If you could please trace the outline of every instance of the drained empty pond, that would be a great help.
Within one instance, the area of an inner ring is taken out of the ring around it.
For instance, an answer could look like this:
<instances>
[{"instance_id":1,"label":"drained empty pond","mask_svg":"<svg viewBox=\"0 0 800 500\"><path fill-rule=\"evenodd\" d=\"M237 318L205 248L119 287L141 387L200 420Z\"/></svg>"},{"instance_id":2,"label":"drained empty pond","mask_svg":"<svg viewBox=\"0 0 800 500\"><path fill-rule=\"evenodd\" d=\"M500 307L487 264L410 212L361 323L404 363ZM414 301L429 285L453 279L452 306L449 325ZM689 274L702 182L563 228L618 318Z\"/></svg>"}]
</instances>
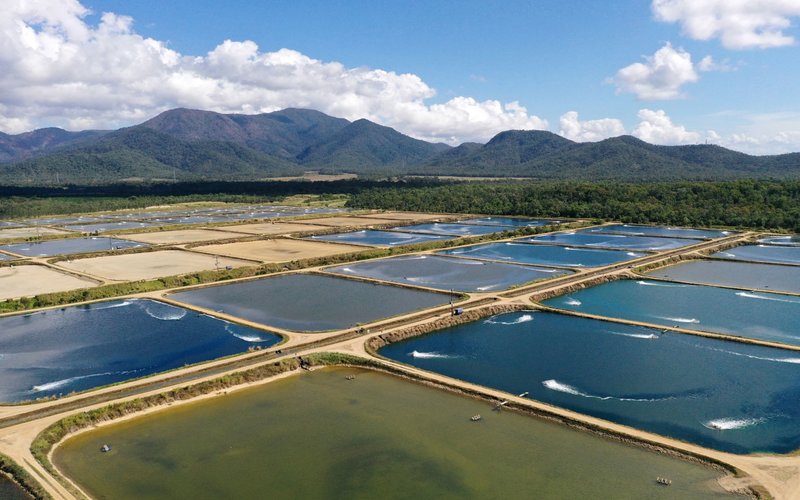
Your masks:
<instances>
[{"instance_id":1,"label":"drained empty pond","mask_svg":"<svg viewBox=\"0 0 800 500\"><path fill-rule=\"evenodd\" d=\"M118 249L134 248L145 246L144 244L120 239L103 237L94 237L92 238L84 238L57 240L39 242L12 244L4 245L0 246L0 250L6 251L29 257L37 257L50 256L107 251Z\"/></svg>"},{"instance_id":2,"label":"drained empty pond","mask_svg":"<svg viewBox=\"0 0 800 500\"><path fill-rule=\"evenodd\" d=\"M55 464L93 497L122 499L225 498L325 499L494 498L712 498L724 495L716 484L718 471L511 412L490 412L487 404L374 372L338 368L300 374L254 388L100 428L71 438L53 452ZM654 483L658 475L677 478L669 489ZM109 453L97 452L105 442L113 447ZM470 422L470 415L483 413L481 422Z\"/></svg>"},{"instance_id":3,"label":"drained empty pond","mask_svg":"<svg viewBox=\"0 0 800 500\"><path fill-rule=\"evenodd\" d=\"M495 291L502 290L531 281L554 278L571 272L563 270L540 268L493 262L485 262L436 256L404 256L328 268L327 271L353 276L358 276L447 290L470 291Z\"/></svg>"},{"instance_id":4,"label":"drained empty pond","mask_svg":"<svg viewBox=\"0 0 800 500\"><path fill-rule=\"evenodd\" d=\"M394 286L314 274L292 274L174 293L171 297L175 300L229 314L259 323L295 331L319 331L348 328L364 323L449 303L449 295Z\"/></svg>"},{"instance_id":5,"label":"drained empty pond","mask_svg":"<svg viewBox=\"0 0 800 500\"><path fill-rule=\"evenodd\" d=\"M761 452L787 453L800 448L800 353L682 334L663 334L656 330L552 313L525 311L500 315L386 346L379 351L383 356L427 370L516 394L530 392L530 398L627 425L716 449L738 453Z\"/></svg>"},{"instance_id":6,"label":"drained empty pond","mask_svg":"<svg viewBox=\"0 0 800 500\"><path fill-rule=\"evenodd\" d=\"M248 347L256 345L264 347L277 343L281 337L261 331L233 324L156 301L146 300L116 300L93 304L0 318L0 402L15 402L79 391L156 373L190 364L247 351Z\"/></svg>"},{"instance_id":7,"label":"drained empty pond","mask_svg":"<svg viewBox=\"0 0 800 500\"><path fill-rule=\"evenodd\" d=\"M757 339L800 345L800 298L764 292L758 292L649 280L616 280L614 281L544 301L545 305L592 314L669 326L677 326Z\"/></svg>"},{"instance_id":8,"label":"drained empty pond","mask_svg":"<svg viewBox=\"0 0 800 500\"><path fill-rule=\"evenodd\" d=\"M728 286L749 289L760 289L796 293L800 293L800 266L795 267L791 266L737 262L705 261L686 262L649 272L649 276L678 281L686 282Z\"/></svg>"},{"instance_id":9,"label":"drained empty pond","mask_svg":"<svg viewBox=\"0 0 800 500\"><path fill-rule=\"evenodd\" d=\"M504 242L479 245L446 250L436 253L453 256L505 261L526 264L563 266L570 267L591 267L604 266L648 255L647 253L616 250L578 248L549 245L536 245L525 243Z\"/></svg>"}]
</instances>

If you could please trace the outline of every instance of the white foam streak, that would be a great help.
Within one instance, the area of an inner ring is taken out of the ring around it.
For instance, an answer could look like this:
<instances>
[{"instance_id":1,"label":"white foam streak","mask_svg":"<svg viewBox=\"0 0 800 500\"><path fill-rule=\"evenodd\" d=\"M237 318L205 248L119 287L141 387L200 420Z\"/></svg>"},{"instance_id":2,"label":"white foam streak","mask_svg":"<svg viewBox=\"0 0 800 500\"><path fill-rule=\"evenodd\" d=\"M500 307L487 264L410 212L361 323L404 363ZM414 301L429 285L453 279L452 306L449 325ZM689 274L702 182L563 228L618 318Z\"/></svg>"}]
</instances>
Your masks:
<instances>
[{"instance_id":1,"label":"white foam streak","mask_svg":"<svg viewBox=\"0 0 800 500\"><path fill-rule=\"evenodd\" d=\"M86 375L67 378L65 379L49 382L42 384L33 386L30 392L47 392L67 386L77 381L89 378L120 374L121 375L135 372L139 370L127 370L129 371L113 372L106 372Z\"/></svg>"},{"instance_id":2,"label":"white foam streak","mask_svg":"<svg viewBox=\"0 0 800 500\"><path fill-rule=\"evenodd\" d=\"M615 332L611 331L607 333L615 335L628 337L640 339L657 339L659 335L652 333L654 334L641 334L631 333Z\"/></svg>"},{"instance_id":3,"label":"white foam streak","mask_svg":"<svg viewBox=\"0 0 800 500\"><path fill-rule=\"evenodd\" d=\"M510 321L496 321L493 319L494 317L488 319L483 322L487 324L508 325L512 325L524 323L528 322L533 320L534 318L532 314L524 314L517 319Z\"/></svg>"},{"instance_id":4,"label":"white foam streak","mask_svg":"<svg viewBox=\"0 0 800 500\"><path fill-rule=\"evenodd\" d=\"M694 318L670 317L661 317L659 316L658 318L679 323L696 324L701 322L698 319Z\"/></svg>"},{"instance_id":5,"label":"white foam streak","mask_svg":"<svg viewBox=\"0 0 800 500\"><path fill-rule=\"evenodd\" d=\"M741 297L772 301L779 302L796 304L800 304L800 301L787 298L783 298L761 295L753 293L745 292L738 292L734 295Z\"/></svg>"},{"instance_id":6,"label":"white foam streak","mask_svg":"<svg viewBox=\"0 0 800 500\"><path fill-rule=\"evenodd\" d=\"M152 311L149 307L145 307L145 312L151 317L158 320L167 321L175 321L180 320L186 316L188 310L175 308L174 307L168 306L172 310L160 311Z\"/></svg>"},{"instance_id":7,"label":"white foam streak","mask_svg":"<svg viewBox=\"0 0 800 500\"><path fill-rule=\"evenodd\" d=\"M735 418L727 417L706 421L703 425L707 428L715 430L736 430L757 425L766 421L766 418Z\"/></svg>"},{"instance_id":8,"label":"white foam streak","mask_svg":"<svg viewBox=\"0 0 800 500\"><path fill-rule=\"evenodd\" d=\"M661 398L632 398L609 396L602 396L590 394L579 390L575 387L558 381L554 379L549 379L542 382L543 385L548 389L573 395L593 399L604 400L615 400L627 402L654 402L675 399L671 397Z\"/></svg>"},{"instance_id":9,"label":"white foam streak","mask_svg":"<svg viewBox=\"0 0 800 500\"><path fill-rule=\"evenodd\" d=\"M574 306L578 306L582 305L582 302L579 300L573 298L569 298L566 302L567 305Z\"/></svg>"},{"instance_id":10,"label":"white foam streak","mask_svg":"<svg viewBox=\"0 0 800 500\"><path fill-rule=\"evenodd\" d=\"M442 354L435 352L421 352L415 350L408 354L414 358L427 359L451 359L455 357L450 355Z\"/></svg>"},{"instance_id":11,"label":"white foam streak","mask_svg":"<svg viewBox=\"0 0 800 500\"><path fill-rule=\"evenodd\" d=\"M122 307L127 307L133 303L129 301L124 301L119 303L102 306L93 306L88 309L84 309L87 311L96 311L100 310L117 308Z\"/></svg>"}]
</instances>

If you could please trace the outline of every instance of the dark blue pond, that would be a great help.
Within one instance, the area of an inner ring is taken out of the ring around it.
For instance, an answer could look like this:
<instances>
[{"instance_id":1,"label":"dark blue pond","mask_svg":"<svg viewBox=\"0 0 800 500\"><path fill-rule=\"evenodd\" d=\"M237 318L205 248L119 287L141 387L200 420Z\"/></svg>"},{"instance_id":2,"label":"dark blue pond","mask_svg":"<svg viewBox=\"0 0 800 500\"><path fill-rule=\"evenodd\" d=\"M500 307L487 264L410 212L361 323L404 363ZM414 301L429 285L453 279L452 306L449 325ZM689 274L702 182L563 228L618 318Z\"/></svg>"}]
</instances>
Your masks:
<instances>
[{"instance_id":1,"label":"dark blue pond","mask_svg":"<svg viewBox=\"0 0 800 500\"><path fill-rule=\"evenodd\" d=\"M46 241L42 242L10 244L6 245L0 245L0 249L14 253L30 257L41 257L105 251L146 246L146 244L113 238L101 237L94 237L90 238L82 238Z\"/></svg>"},{"instance_id":2,"label":"dark blue pond","mask_svg":"<svg viewBox=\"0 0 800 500\"><path fill-rule=\"evenodd\" d=\"M593 267L609 265L618 262L646 256L648 254L616 250L578 248L548 245L536 245L525 243L503 242L505 243L494 243L444 250L436 253L450 256L497 260L504 260L510 262L539 265L551 265L571 267Z\"/></svg>"},{"instance_id":3,"label":"dark blue pond","mask_svg":"<svg viewBox=\"0 0 800 500\"><path fill-rule=\"evenodd\" d=\"M744 245L713 254L712 256L727 259L771 263L796 264L800 264L800 247L769 245L760 245Z\"/></svg>"},{"instance_id":4,"label":"dark blue pond","mask_svg":"<svg viewBox=\"0 0 800 500\"><path fill-rule=\"evenodd\" d=\"M362 281L310 274L291 274L176 293L171 296L176 300L213 310L220 311L255 322L295 331L319 331L348 328L364 323L445 304L451 299L449 295Z\"/></svg>"},{"instance_id":5,"label":"dark blue pond","mask_svg":"<svg viewBox=\"0 0 800 500\"><path fill-rule=\"evenodd\" d=\"M305 239L332 241L342 243L356 244L378 246L390 246L405 245L421 243L432 241L452 239L454 237L429 234L417 234L389 231L365 230L358 231L314 236Z\"/></svg>"},{"instance_id":6,"label":"dark blue pond","mask_svg":"<svg viewBox=\"0 0 800 500\"><path fill-rule=\"evenodd\" d=\"M0 401L15 402L85 390L246 351L251 346L269 347L281 339L276 335L230 323L159 302L148 300L117 300L82 306L76 306L30 314L0 318Z\"/></svg>"},{"instance_id":7,"label":"dark blue pond","mask_svg":"<svg viewBox=\"0 0 800 500\"><path fill-rule=\"evenodd\" d=\"M602 248L614 248L647 251L660 251L674 249L698 243L702 240L655 237L602 234L583 232L562 232L528 238L520 240L536 243L547 243L551 244L584 246Z\"/></svg>"},{"instance_id":8,"label":"dark blue pond","mask_svg":"<svg viewBox=\"0 0 800 500\"><path fill-rule=\"evenodd\" d=\"M544 312L521 312L506 314L444 330L384 347L379 352L383 356L427 370L516 394L530 392L530 398L623 424L716 449L737 453L764 452L786 453L800 448L800 353L679 334L662 335L654 330Z\"/></svg>"},{"instance_id":9,"label":"dark blue pond","mask_svg":"<svg viewBox=\"0 0 800 500\"><path fill-rule=\"evenodd\" d=\"M544 301L546 305L609 317L626 319L668 326L677 326L796 345L800 345L800 298L764 292L756 292L695 285L663 282L651 280L619 280L575 292L571 294Z\"/></svg>"},{"instance_id":10,"label":"dark blue pond","mask_svg":"<svg viewBox=\"0 0 800 500\"><path fill-rule=\"evenodd\" d=\"M506 231L512 231L518 229L513 227L495 226L486 226L470 224L436 223L426 223L406 226L389 228L389 230L394 230L414 232L464 237L489 234Z\"/></svg>"},{"instance_id":11,"label":"dark blue pond","mask_svg":"<svg viewBox=\"0 0 800 500\"><path fill-rule=\"evenodd\" d=\"M485 262L436 256L404 256L333 267L326 269L331 272L352 276L360 276L388 281L448 290L485 292L505 290L515 285L520 285L528 282L551 278L571 273L565 270L538 268L505 263Z\"/></svg>"},{"instance_id":12,"label":"dark blue pond","mask_svg":"<svg viewBox=\"0 0 800 500\"><path fill-rule=\"evenodd\" d=\"M714 230L661 226L652 226L621 224L614 224L585 230L585 232L595 233L620 234L639 236L680 237L702 239L718 238L734 234L733 232L721 230Z\"/></svg>"},{"instance_id":13,"label":"dark blue pond","mask_svg":"<svg viewBox=\"0 0 800 500\"><path fill-rule=\"evenodd\" d=\"M460 220L457 223L464 224L493 225L517 227L538 227L548 225L558 224L562 222L557 220L541 219L518 218L508 217L483 217L479 218Z\"/></svg>"}]
</instances>

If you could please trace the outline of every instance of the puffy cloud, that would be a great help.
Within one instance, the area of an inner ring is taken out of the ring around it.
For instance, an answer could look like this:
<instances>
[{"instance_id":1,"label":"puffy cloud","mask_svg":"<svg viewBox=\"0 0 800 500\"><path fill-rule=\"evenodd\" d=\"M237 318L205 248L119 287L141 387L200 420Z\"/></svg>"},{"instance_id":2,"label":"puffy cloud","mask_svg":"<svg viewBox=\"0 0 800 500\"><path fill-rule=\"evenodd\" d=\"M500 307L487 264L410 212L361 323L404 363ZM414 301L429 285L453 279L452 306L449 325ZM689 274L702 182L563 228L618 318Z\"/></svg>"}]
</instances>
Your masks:
<instances>
[{"instance_id":1,"label":"puffy cloud","mask_svg":"<svg viewBox=\"0 0 800 500\"><path fill-rule=\"evenodd\" d=\"M786 29L790 27L792 17L800 16L800 0L652 0L652 10L657 20L680 24L684 33L693 39L704 40L719 38L724 46L731 49L767 48L790 45L795 43L794 37L785 33Z\"/></svg>"},{"instance_id":2,"label":"puffy cloud","mask_svg":"<svg viewBox=\"0 0 800 500\"><path fill-rule=\"evenodd\" d=\"M367 118L416 137L457 143L468 140L484 141L503 129L547 129L547 122L531 114L516 102L504 103L494 100L478 101L469 97L456 97L444 103L428 103L437 93L417 75L362 67L350 68L336 62L324 62L290 49L262 52L254 41L224 41L207 54L197 56L178 53L159 41L136 34L132 18L105 12L95 27L84 20L90 12L77 0L4 0L0 5L0 129L17 132L30 127L56 125L68 128L112 128L138 122L172 107L201 108L220 112L259 113L290 107L306 107L349 119Z\"/></svg>"},{"instance_id":3,"label":"puffy cloud","mask_svg":"<svg viewBox=\"0 0 800 500\"><path fill-rule=\"evenodd\" d=\"M641 109L638 113L639 123L633 131L633 135L638 138L650 143L666 145L687 144L696 143L701 140L701 133L688 131L684 126L674 124L665 111L659 110Z\"/></svg>"},{"instance_id":4,"label":"puffy cloud","mask_svg":"<svg viewBox=\"0 0 800 500\"><path fill-rule=\"evenodd\" d=\"M625 128L620 120L612 118L607 118L594 120L580 121L577 111L570 111L559 117L560 129L559 134L568 139L579 142L590 142L597 141L625 134Z\"/></svg>"},{"instance_id":5,"label":"puffy cloud","mask_svg":"<svg viewBox=\"0 0 800 500\"><path fill-rule=\"evenodd\" d=\"M681 88L684 84L696 82L699 78L689 53L681 49L675 49L669 42L651 56L645 56L645 62L632 64L619 70L613 79L618 92L626 92L635 94L640 100L663 100L674 99L683 97Z\"/></svg>"}]
</instances>

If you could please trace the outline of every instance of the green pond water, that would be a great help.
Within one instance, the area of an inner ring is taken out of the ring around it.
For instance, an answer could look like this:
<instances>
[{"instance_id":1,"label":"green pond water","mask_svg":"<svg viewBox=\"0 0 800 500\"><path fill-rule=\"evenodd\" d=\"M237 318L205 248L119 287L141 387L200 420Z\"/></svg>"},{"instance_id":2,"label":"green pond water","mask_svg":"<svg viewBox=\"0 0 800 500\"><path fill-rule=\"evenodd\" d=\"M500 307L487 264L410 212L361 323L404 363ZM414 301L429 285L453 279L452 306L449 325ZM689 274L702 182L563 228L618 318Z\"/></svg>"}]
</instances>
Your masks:
<instances>
[{"instance_id":1,"label":"green pond water","mask_svg":"<svg viewBox=\"0 0 800 500\"><path fill-rule=\"evenodd\" d=\"M95 497L120 499L161 498L267 498L342 499L365 498L714 498L725 496L716 483L718 471L515 413L492 411L486 403L443 392L383 374L337 367L296 376L215 399L179 407L99 429L72 438L54 452L55 465ZM654 480L659 475L674 480L671 487L659 486ZM113 447L107 454L98 450L105 442ZM470 422L470 415L483 414L480 422ZM356 380L345 380L352 373Z\"/></svg>"}]
</instances>

